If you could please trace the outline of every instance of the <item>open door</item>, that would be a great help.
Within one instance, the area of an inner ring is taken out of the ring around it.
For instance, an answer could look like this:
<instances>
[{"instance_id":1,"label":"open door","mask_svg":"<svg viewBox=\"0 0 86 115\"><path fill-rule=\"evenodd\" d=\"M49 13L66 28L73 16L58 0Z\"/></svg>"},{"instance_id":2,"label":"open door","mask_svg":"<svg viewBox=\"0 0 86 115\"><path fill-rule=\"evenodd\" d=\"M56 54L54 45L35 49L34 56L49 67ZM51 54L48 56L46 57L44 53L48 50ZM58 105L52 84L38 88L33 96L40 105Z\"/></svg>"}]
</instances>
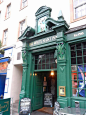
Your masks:
<instances>
[{"instance_id":1,"label":"open door","mask_svg":"<svg viewBox=\"0 0 86 115\"><path fill-rule=\"evenodd\" d=\"M33 110L39 109L43 107L43 78L41 73L37 73L37 75L35 72L34 77L34 86L33 99Z\"/></svg>"}]
</instances>

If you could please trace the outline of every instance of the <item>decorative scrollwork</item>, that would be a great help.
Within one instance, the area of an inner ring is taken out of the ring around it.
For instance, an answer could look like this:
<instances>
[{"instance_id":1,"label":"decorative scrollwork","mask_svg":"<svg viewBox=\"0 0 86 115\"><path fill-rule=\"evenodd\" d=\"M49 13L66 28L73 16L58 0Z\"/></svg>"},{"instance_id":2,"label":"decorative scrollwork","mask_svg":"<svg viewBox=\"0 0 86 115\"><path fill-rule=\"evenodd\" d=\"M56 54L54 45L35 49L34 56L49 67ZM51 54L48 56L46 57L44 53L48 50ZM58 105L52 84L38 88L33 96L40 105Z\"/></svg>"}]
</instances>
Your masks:
<instances>
[{"instance_id":1,"label":"decorative scrollwork","mask_svg":"<svg viewBox=\"0 0 86 115\"><path fill-rule=\"evenodd\" d=\"M27 63L27 52L24 50L22 53L23 63Z\"/></svg>"},{"instance_id":2,"label":"decorative scrollwork","mask_svg":"<svg viewBox=\"0 0 86 115\"><path fill-rule=\"evenodd\" d=\"M61 59L59 60L65 59L65 51L66 49L64 43L58 43L57 45L58 55L58 59Z\"/></svg>"}]
</instances>

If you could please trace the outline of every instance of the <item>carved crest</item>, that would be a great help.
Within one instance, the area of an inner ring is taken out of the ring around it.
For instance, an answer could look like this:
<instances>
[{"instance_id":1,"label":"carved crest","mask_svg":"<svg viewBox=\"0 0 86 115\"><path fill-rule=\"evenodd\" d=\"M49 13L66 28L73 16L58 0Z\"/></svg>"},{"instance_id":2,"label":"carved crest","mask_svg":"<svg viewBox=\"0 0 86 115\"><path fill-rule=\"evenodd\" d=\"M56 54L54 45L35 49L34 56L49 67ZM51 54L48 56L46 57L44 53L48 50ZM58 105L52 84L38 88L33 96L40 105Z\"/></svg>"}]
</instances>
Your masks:
<instances>
[{"instance_id":1,"label":"carved crest","mask_svg":"<svg viewBox=\"0 0 86 115\"><path fill-rule=\"evenodd\" d=\"M66 47L65 49L64 43L61 43L57 44L58 55L58 59L61 59L59 60L64 59L65 59L65 53Z\"/></svg>"}]
</instances>

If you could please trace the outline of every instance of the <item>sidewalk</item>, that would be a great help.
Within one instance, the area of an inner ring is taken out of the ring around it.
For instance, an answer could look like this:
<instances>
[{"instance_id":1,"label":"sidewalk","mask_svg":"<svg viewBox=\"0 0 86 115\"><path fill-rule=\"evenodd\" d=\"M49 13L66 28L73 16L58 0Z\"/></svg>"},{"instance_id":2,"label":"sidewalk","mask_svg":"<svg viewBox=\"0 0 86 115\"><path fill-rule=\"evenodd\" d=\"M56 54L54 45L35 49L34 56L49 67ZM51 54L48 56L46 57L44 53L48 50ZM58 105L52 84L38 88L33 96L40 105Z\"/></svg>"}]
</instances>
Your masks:
<instances>
[{"instance_id":1,"label":"sidewalk","mask_svg":"<svg viewBox=\"0 0 86 115\"><path fill-rule=\"evenodd\" d=\"M32 115L52 115L50 114L37 111L35 111L30 114ZM20 115L18 113L14 113L13 115Z\"/></svg>"},{"instance_id":2,"label":"sidewalk","mask_svg":"<svg viewBox=\"0 0 86 115\"><path fill-rule=\"evenodd\" d=\"M35 111L30 114L32 115L52 115L47 113L37 111Z\"/></svg>"}]
</instances>

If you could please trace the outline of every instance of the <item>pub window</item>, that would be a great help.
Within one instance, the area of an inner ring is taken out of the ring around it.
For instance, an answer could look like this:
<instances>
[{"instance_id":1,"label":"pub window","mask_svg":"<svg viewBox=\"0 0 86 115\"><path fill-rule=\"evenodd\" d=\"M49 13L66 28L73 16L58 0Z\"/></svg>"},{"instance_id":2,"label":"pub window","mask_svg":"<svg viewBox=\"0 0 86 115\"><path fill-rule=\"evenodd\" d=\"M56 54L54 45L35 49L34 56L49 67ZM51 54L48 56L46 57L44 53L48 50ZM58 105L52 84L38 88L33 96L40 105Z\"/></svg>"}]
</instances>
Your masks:
<instances>
[{"instance_id":1,"label":"pub window","mask_svg":"<svg viewBox=\"0 0 86 115\"><path fill-rule=\"evenodd\" d=\"M35 55L35 70L44 69L53 69L57 68L57 65L55 60L56 60L54 57L54 52L50 53L46 53L41 55Z\"/></svg>"},{"instance_id":2,"label":"pub window","mask_svg":"<svg viewBox=\"0 0 86 115\"><path fill-rule=\"evenodd\" d=\"M71 78L72 82L72 95L78 97L86 97L86 42L82 42L82 43L75 44L70 46L71 50L71 74L72 80Z\"/></svg>"},{"instance_id":3,"label":"pub window","mask_svg":"<svg viewBox=\"0 0 86 115\"><path fill-rule=\"evenodd\" d=\"M86 0L75 0L73 1L74 7L74 13L75 15L74 14L75 18L76 19L86 15Z\"/></svg>"}]
</instances>

